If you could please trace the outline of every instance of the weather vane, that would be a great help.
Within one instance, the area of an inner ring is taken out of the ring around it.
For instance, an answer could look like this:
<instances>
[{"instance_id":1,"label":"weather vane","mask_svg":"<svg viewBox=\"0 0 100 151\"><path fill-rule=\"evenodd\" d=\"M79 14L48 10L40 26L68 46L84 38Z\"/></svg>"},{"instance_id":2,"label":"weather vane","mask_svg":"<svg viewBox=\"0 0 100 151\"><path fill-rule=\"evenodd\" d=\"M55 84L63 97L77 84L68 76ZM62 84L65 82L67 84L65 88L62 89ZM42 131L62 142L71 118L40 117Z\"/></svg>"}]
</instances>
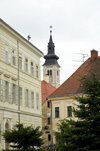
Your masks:
<instances>
[{"instance_id":1,"label":"weather vane","mask_svg":"<svg viewBox=\"0 0 100 151\"><path fill-rule=\"evenodd\" d=\"M50 27L50 35L52 35L52 24Z\"/></svg>"}]
</instances>

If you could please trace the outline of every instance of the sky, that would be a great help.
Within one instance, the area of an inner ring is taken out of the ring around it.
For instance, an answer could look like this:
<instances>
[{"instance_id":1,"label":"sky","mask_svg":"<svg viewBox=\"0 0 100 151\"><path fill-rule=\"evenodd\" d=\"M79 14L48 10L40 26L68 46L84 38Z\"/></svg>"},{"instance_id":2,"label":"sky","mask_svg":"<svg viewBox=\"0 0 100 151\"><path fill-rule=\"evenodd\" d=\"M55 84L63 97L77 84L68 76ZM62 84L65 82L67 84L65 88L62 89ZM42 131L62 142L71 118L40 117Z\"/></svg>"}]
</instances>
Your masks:
<instances>
[{"instance_id":1,"label":"sky","mask_svg":"<svg viewBox=\"0 0 100 151\"><path fill-rule=\"evenodd\" d=\"M55 45L55 54L60 57L59 58L58 62L61 67L60 72L60 83L62 84L67 78L73 74L77 68L81 66L83 62L83 55L87 56L89 57L85 57L84 61L90 57L90 51L93 49L97 50L99 55L100 49L100 0L0 0L0 18L3 20L14 29L24 37L27 39L27 36L30 35L31 37L30 42L34 45L46 55L47 53L47 46L49 41L50 33L50 27L52 24L52 33L53 41ZM41 57L41 80L43 80L43 71L42 73L43 68L42 66L45 60Z\"/></svg>"}]
</instances>

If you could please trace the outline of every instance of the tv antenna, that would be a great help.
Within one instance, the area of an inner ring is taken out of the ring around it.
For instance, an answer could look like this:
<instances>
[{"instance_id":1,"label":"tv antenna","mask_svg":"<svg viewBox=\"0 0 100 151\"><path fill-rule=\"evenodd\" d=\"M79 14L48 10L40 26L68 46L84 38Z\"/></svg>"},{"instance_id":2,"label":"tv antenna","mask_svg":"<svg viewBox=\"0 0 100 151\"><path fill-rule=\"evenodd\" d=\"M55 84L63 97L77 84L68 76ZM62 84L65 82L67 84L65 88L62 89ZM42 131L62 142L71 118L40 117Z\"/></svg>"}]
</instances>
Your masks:
<instances>
[{"instance_id":1,"label":"tv antenna","mask_svg":"<svg viewBox=\"0 0 100 151\"><path fill-rule=\"evenodd\" d=\"M82 61L78 60L74 60L72 61L83 62L84 64L84 59L89 56L88 55L88 54L79 53L75 53L78 54L82 55L82 59L83 57Z\"/></svg>"}]
</instances>

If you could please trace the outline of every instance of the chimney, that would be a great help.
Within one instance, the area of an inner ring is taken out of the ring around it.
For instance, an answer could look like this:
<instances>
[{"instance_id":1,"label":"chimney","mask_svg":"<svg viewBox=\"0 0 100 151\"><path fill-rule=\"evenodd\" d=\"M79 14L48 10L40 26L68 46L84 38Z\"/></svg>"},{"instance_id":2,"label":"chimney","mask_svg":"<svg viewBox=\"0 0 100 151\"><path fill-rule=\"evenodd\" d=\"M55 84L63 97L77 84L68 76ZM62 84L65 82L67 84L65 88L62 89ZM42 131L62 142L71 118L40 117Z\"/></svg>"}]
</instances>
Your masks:
<instances>
[{"instance_id":1,"label":"chimney","mask_svg":"<svg viewBox=\"0 0 100 151\"><path fill-rule=\"evenodd\" d=\"M97 51L93 49L92 51L91 49L91 60L93 60L98 57L98 51Z\"/></svg>"}]
</instances>

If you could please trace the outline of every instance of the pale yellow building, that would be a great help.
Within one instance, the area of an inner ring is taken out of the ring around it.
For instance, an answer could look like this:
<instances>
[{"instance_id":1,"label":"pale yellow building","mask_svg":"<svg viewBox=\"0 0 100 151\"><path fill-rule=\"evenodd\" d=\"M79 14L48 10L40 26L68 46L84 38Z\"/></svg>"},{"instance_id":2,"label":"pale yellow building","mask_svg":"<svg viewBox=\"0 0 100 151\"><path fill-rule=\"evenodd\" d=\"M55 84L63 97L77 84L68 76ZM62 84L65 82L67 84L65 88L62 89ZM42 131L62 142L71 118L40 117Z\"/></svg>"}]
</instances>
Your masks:
<instances>
[{"instance_id":1,"label":"pale yellow building","mask_svg":"<svg viewBox=\"0 0 100 151\"><path fill-rule=\"evenodd\" d=\"M8 130L14 127L15 124L20 121L20 123L24 123L26 126L31 125L35 127L39 126L42 127L42 123L41 92L41 70L40 59L43 55L43 53L31 43L12 28L1 19L0 20L0 150L9 148L9 144L5 143L2 136L2 132L8 129ZM19 96L18 94L19 91Z\"/></svg>"},{"instance_id":2,"label":"pale yellow building","mask_svg":"<svg viewBox=\"0 0 100 151\"><path fill-rule=\"evenodd\" d=\"M90 73L90 72L95 73L99 76L97 77L100 78L100 74L97 73L100 73L100 56L98 56L98 51L94 50L92 50L91 53L91 57L86 60L69 78L56 90L48 97L48 101L50 101L52 110L51 119L52 123L51 124L51 131L56 131L58 130L57 123L59 123L59 120L65 119L69 119L72 118L73 120L77 120L76 116L75 118L72 111L73 106L75 108L76 108L76 104L78 104L77 100L75 100L75 96L80 96L84 95L83 83L81 83L80 79L84 76L86 75L89 79ZM52 133L52 135L53 143L57 143L58 141Z\"/></svg>"},{"instance_id":3,"label":"pale yellow building","mask_svg":"<svg viewBox=\"0 0 100 151\"><path fill-rule=\"evenodd\" d=\"M51 122L52 124L51 117L51 109L50 100L49 102L46 98L56 90L56 88L50 84L43 80L42 82L41 80L41 84L42 98L42 124L43 134L44 142L44 146L50 145L52 143L51 134Z\"/></svg>"}]
</instances>

